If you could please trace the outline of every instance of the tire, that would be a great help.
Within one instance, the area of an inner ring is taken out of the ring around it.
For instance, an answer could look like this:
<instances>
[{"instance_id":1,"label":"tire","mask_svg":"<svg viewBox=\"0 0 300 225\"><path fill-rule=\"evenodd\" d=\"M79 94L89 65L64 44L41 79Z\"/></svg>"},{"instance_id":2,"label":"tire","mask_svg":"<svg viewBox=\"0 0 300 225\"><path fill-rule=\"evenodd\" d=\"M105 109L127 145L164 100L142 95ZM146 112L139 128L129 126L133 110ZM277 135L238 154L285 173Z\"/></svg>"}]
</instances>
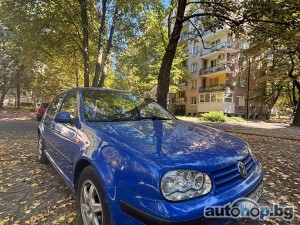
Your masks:
<instances>
[{"instance_id":1,"label":"tire","mask_svg":"<svg viewBox=\"0 0 300 225\"><path fill-rule=\"evenodd\" d=\"M79 213L83 225L90 225L94 224L101 225L112 225L111 218L110 208L107 202L105 192L100 180L96 172L92 166L87 166L82 172L78 181L77 190L77 200L79 207ZM93 219L94 223L91 223Z\"/></svg>"},{"instance_id":2,"label":"tire","mask_svg":"<svg viewBox=\"0 0 300 225\"><path fill-rule=\"evenodd\" d=\"M40 134L39 136L38 134L38 159L39 163L43 164L47 164L49 161L46 155L45 156L44 148L45 150L44 146L43 141Z\"/></svg>"}]
</instances>

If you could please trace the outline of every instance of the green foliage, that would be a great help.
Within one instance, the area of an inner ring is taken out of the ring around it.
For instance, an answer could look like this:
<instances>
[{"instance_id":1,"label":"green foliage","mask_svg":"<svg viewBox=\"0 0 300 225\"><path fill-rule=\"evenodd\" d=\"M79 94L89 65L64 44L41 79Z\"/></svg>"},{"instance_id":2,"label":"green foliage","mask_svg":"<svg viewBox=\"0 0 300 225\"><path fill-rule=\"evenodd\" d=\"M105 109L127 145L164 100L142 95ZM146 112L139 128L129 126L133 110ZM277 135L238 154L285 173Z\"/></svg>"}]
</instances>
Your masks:
<instances>
[{"instance_id":1,"label":"green foliage","mask_svg":"<svg viewBox=\"0 0 300 225\"><path fill-rule=\"evenodd\" d=\"M221 111L209 111L211 112L205 113L201 115L204 120L206 121L221 122L225 122L227 120L227 116Z\"/></svg>"},{"instance_id":2,"label":"green foliage","mask_svg":"<svg viewBox=\"0 0 300 225\"><path fill-rule=\"evenodd\" d=\"M223 113L225 112L219 111L210 111L210 112L200 115L200 119L202 119L206 121L219 122L231 121L236 122L245 122L245 120L243 118L239 117L228 117L228 116Z\"/></svg>"},{"instance_id":3,"label":"green foliage","mask_svg":"<svg viewBox=\"0 0 300 225\"><path fill-rule=\"evenodd\" d=\"M168 31L164 20L168 10L158 1L156 1L151 9L141 8L139 21L140 33L139 35L133 36L126 41L126 46L117 58L116 62L115 78L112 87L142 93L147 93L152 96L156 92L157 78L168 39ZM178 47L176 56L173 62L171 73L172 84L177 84L180 78L187 76L187 72L182 63L187 57L183 47ZM172 93L176 91L176 86L171 86Z\"/></svg>"}]
</instances>

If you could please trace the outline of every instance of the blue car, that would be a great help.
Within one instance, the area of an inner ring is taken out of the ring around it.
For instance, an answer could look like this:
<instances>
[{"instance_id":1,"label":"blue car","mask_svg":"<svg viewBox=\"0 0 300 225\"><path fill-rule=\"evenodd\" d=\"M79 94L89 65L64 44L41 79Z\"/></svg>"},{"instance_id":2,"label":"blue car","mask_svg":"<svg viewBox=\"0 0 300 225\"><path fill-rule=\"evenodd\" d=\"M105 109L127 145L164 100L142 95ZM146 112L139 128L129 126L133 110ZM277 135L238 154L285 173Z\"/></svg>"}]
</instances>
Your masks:
<instances>
[{"instance_id":1,"label":"blue car","mask_svg":"<svg viewBox=\"0 0 300 225\"><path fill-rule=\"evenodd\" d=\"M210 218L204 217L204 207L209 206L222 206L241 197L255 196L256 200L260 197L263 174L262 165L255 160L247 143L240 139L215 129L198 124L182 121L177 119L153 100L129 92L95 88L76 88L64 92L55 97L49 106L38 128L38 155L40 163L46 163L50 161L76 195L78 199L80 215L84 225L136 225L147 224L151 225L162 224L222 224L233 222L229 219Z\"/></svg>"}]
</instances>

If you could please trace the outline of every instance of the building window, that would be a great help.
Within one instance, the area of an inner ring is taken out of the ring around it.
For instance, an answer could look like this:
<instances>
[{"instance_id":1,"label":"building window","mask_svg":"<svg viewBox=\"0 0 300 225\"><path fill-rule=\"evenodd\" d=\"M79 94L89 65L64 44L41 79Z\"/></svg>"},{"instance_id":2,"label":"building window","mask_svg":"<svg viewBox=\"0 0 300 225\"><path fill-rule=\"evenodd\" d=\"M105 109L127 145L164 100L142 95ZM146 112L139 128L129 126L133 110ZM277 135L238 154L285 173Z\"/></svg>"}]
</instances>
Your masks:
<instances>
[{"instance_id":1,"label":"building window","mask_svg":"<svg viewBox=\"0 0 300 225\"><path fill-rule=\"evenodd\" d=\"M208 93L206 94L205 95L205 102L210 102L210 94Z\"/></svg>"},{"instance_id":2,"label":"building window","mask_svg":"<svg viewBox=\"0 0 300 225\"><path fill-rule=\"evenodd\" d=\"M192 63L192 72L196 72L197 70L197 63Z\"/></svg>"},{"instance_id":3,"label":"building window","mask_svg":"<svg viewBox=\"0 0 300 225\"><path fill-rule=\"evenodd\" d=\"M220 39L217 40L211 43L212 46L216 46L216 45L220 44Z\"/></svg>"},{"instance_id":4,"label":"building window","mask_svg":"<svg viewBox=\"0 0 300 225\"><path fill-rule=\"evenodd\" d=\"M200 104L202 102L223 102L223 100L224 94L222 93L209 93L205 94L200 94L199 96L199 100ZM229 102L233 101L232 100L232 95L231 98L229 96L227 100Z\"/></svg>"},{"instance_id":5,"label":"building window","mask_svg":"<svg viewBox=\"0 0 300 225\"><path fill-rule=\"evenodd\" d=\"M242 41L240 45L241 49L248 49L249 47L249 42L244 40L245 41Z\"/></svg>"},{"instance_id":6,"label":"building window","mask_svg":"<svg viewBox=\"0 0 300 225\"><path fill-rule=\"evenodd\" d=\"M223 93L217 93L216 97L216 101L219 102L223 102Z\"/></svg>"},{"instance_id":7,"label":"building window","mask_svg":"<svg viewBox=\"0 0 300 225\"><path fill-rule=\"evenodd\" d=\"M239 78L238 83L239 87L244 87L242 88L246 87L246 78L240 77Z\"/></svg>"},{"instance_id":8,"label":"building window","mask_svg":"<svg viewBox=\"0 0 300 225\"><path fill-rule=\"evenodd\" d=\"M202 94L200 94L199 97L199 102L205 102L205 96Z\"/></svg>"},{"instance_id":9,"label":"building window","mask_svg":"<svg viewBox=\"0 0 300 225\"><path fill-rule=\"evenodd\" d=\"M188 32L184 32L186 33L182 33L181 36L181 40L184 41L182 40L187 40L188 38Z\"/></svg>"},{"instance_id":10,"label":"building window","mask_svg":"<svg viewBox=\"0 0 300 225\"><path fill-rule=\"evenodd\" d=\"M191 97L191 104L194 105L196 104L196 97Z\"/></svg>"},{"instance_id":11,"label":"building window","mask_svg":"<svg viewBox=\"0 0 300 225\"><path fill-rule=\"evenodd\" d=\"M219 83L219 78L217 77L215 78L210 78L209 80L210 86L218 85Z\"/></svg>"},{"instance_id":12,"label":"building window","mask_svg":"<svg viewBox=\"0 0 300 225\"><path fill-rule=\"evenodd\" d=\"M216 93L212 93L211 96L211 102L216 102Z\"/></svg>"},{"instance_id":13,"label":"building window","mask_svg":"<svg viewBox=\"0 0 300 225\"><path fill-rule=\"evenodd\" d=\"M193 80L192 81L192 86L191 86L194 90L197 86L197 80L195 79Z\"/></svg>"},{"instance_id":14,"label":"building window","mask_svg":"<svg viewBox=\"0 0 300 225\"><path fill-rule=\"evenodd\" d=\"M185 91L179 91L178 94L178 98L185 98Z\"/></svg>"},{"instance_id":15,"label":"building window","mask_svg":"<svg viewBox=\"0 0 300 225\"><path fill-rule=\"evenodd\" d=\"M247 99L243 96L238 96L238 105L241 106L245 106L245 99Z\"/></svg>"},{"instance_id":16,"label":"building window","mask_svg":"<svg viewBox=\"0 0 300 225\"><path fill-rule=\"evenodd\" d=\"M220 62L220 59L213 59L215 60L211 60L210 65L211 63L211 67L214 67L220 64L221 60Z\"/></svg>"},{"instance_id":17,"label":"building window","mask_svg":"<svg viewBox=\"0 0 300 225\"><path fill-rule=\"evenodd\" d=\"M192 55L196 55L198 51L198 46L194 46L192 49Z\"/></svg>"}]
</instances>

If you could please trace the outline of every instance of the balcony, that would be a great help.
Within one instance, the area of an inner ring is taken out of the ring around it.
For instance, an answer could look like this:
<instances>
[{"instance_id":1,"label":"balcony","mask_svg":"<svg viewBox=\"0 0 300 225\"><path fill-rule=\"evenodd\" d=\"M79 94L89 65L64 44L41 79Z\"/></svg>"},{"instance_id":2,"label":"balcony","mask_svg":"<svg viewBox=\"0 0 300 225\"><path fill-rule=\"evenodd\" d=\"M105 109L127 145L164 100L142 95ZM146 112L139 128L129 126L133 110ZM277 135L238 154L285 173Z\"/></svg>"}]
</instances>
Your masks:
<instances>
[{"instance_id":1,"label":"balcony","mask_svg":"<svg viewBox=\"0 0 300 225\"><path fill-rule=\"evenodd\" d=\"M205 49L201 50L200 55L201 58L209 58L209 57L217 55L224 52L225 51L227 53L231 53L236 52L236 51L233 46L234 46L232 42L224 41L208 49Z\"/></svg>"},{"instance_id":2,"label":"balcony","mask_svg":"<svg viewBox=\"0 0 300 225\"><path fill-rule=\"evenodd\" d=\"M177 103L178 102L186 102L187 100L187 98L185 97L181 97L183 98L177 98L175 99Z\"/></svg>"},{"instance_id":3,"label":"balcony","mask_svg":"<svg viewBox=\"0 0 300 225\"><path fill-rule=\"evenodd\" d=\"M199 92L205 92L220 91L224 90L228 87L230 86L226 84L217 84L219 85L214 85L203 87L199 87Z\"/></svg>"},{"instance_id":4,"label":"balcony","mask_svg":"<svg viewBox=\"0 0 300 225\"><path fill-rule=\"evenodd\" d=\"M173 98L172 101L173 102L177 105L183 105L187 103L187 98L186 97L182 97L180 98Z\"/></svg>"},{"instance_id":5,"label":"balcony","mask_svg":"<svg viewBox=\"0 0 300 225\"><path fill-rule=\"evenodd\" d=\"M226 25L222 27L223 28L218 29L217 28L215 32L210 31L212 30L207 30L203 32L203 36L202 34L203 39L205 42L210 41L214 39L221 34L224 33L228 32L230 28L228 27L230 26L226 26Z\"/></svg>"},{"instance_id":6,"label":"balcony","mask_svg":"<svg viewBox=\"0 0 300 225\"><path fill-rule=\"evenodd\" d=\"M202 75L214 74L218 74L226 72L226 73L233 72L234 68L234 65L232 63L224 62L226 63L222 63L213 67L206 68L200 69L199 74Z\"/></svg>"}]
</instances>

